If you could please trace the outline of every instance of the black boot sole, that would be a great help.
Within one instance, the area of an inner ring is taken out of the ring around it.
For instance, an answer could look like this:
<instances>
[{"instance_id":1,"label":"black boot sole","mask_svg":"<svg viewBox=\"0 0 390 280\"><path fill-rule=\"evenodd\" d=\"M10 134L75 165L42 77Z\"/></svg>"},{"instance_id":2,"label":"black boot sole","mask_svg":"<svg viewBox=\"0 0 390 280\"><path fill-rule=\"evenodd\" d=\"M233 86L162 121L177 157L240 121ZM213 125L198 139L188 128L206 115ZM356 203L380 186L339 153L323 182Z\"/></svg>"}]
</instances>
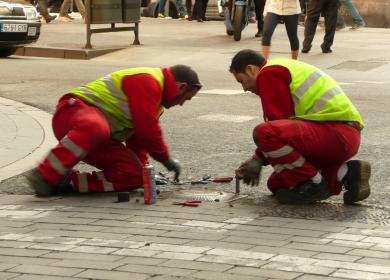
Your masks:
<instances>
[{"instance_id":1,"label":"black boot sole","mask_svg":"<svg viewBox=\"0 0 390 280\"><path fill-rule=\"evenodd\" d=\"M355 177L352 177L352 171L349 175L347 172L347 177L344 184L346 191L343 196L344 204L351 205L356 202L361 201L367 198L370 194L370 188L369 181L371 174L371 167L369 163L365 161L352 160L347 163L349 171L354 169L358 171L355 172Z\"/></svg>"}]
</instances>

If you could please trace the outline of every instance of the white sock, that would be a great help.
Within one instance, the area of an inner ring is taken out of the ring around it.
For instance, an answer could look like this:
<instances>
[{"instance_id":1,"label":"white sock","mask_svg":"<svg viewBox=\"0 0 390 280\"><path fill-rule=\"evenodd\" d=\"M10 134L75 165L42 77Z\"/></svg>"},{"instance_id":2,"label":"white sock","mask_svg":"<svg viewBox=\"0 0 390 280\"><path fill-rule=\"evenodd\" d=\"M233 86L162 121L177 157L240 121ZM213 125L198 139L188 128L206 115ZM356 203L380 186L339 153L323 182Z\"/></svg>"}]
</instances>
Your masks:
<instances>
[{"instance_id":1,"label":"white sock","mask_svg":"<svg viewBox=\"0 0 390 280\"><path fill-rule=\"evenodd\" d=\"M318 172L317 173L314 177L313 176L311 180L316 184L319 184L320 183L322 179L322 175Z\"/></svg>"},{"instance_id":2,"label":"white sock","mask_svg":"<svg viewBox=\"0 0 390 280\"><path fill-rule=\"evenodd\" d=\"M348 167L346 163L343 163L340 167L337 173L337 179L340 183L341 182L343 178L344 178L347 173L348 169Z\"/></svg>"}]
</instances>

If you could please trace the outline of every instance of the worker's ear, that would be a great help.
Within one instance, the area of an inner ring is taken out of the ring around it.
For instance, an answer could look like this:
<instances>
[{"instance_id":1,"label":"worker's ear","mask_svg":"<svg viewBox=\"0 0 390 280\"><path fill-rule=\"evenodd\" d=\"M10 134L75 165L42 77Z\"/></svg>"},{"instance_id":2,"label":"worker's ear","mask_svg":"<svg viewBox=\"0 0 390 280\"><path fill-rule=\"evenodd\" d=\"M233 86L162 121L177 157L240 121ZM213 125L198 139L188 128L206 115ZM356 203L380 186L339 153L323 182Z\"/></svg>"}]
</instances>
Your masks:
<instances>
[{"instance_id":1,"label":"worker's ear","mask_svg":"<svg viewBox=\"0 0 390 280\"><path fill-rule=\"evenodd\" d=\"M185 91L186 93L187 87L187 83L185 82L176 82L177 87L178 91L178 92L181 96Z\"/></svg>"},{"instance_id":2,"label":"worker's ear","mask_svg":"<svg viewBox=\"0 0 390 280\"><path fill-rule=\"evenodd\" d=\"M250 64L245 67L245 73L250 76L255 76L257 75L259 71L259 67L255 65Z\"/></svg>"}]
</instances>

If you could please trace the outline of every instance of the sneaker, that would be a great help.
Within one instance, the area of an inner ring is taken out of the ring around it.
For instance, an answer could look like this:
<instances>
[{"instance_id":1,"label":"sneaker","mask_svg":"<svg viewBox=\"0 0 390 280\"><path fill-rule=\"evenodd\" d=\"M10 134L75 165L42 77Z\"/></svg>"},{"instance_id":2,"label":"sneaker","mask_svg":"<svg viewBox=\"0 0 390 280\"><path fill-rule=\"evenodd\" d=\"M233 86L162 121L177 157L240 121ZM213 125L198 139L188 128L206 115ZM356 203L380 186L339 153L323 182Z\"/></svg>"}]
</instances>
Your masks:
<instances>
[{"instance_id":1,"label":"sneaker","mask_svg":"<svg viewBox=\"0 0 390 280\"><path fill-rule=\"evenodd\" d=\"M290 189L281 189L277 191L275 197L279 203L284 204L307 204L312 203L318 201L324 200L330 197L330 191L328 185L323 178L321 182L317 184L311 181L304 182Z\"/></svg>"},{"instance_id":2,"label":"sneaker","mask_svg":"<svg viewBox=\"0 0 390 280\"><path fill-rule=\"evenodd\" d=\"M74 20L74 18L68 14L65 15L60 17L65 17L71 20Z\"/></svg>"},{"instance_id":3,"label":"sneaker","mask_svg":"<svg viewBox=\"0 0 390 280\"><path fill-rule=\"evenodd\" d=\"M345 25L341 25L336 27L336 31L339 31L347 27Z\"/></svg>"},{"instance_id":4,"label":"sneaker","mask_svg":"<svg viewBox=\"0 0 390 280\"><path fill-rule=\"evenodd\" d=\"M165 15L161 13L158 13L158 18L165 18Z\"/></svg>"},{"instance_id":5,"label":"sneaker","mask_svg":"<svg viewBox=\"0 0 390 280\"><path fill-rule=\"evenodd\" d=\"M365 161L356 160L352 160L347 162L348 169L347 173L343 179L343 183L346 190L343 195L344 203L349 205L362 200L366 199L370 194L370 188L369 181L371 173L371 167L369 163Z\"/></svg>"},{"instance_id":6,"label":"sneaker","mask_svg":"<svg viewBox=\"0 0 390 280\"><path fill-rule=\"evenodd\" d=\"M355 30L365 27L365 24L353 24L350 29L351 30Z\"/></svg>"}]
</instances>

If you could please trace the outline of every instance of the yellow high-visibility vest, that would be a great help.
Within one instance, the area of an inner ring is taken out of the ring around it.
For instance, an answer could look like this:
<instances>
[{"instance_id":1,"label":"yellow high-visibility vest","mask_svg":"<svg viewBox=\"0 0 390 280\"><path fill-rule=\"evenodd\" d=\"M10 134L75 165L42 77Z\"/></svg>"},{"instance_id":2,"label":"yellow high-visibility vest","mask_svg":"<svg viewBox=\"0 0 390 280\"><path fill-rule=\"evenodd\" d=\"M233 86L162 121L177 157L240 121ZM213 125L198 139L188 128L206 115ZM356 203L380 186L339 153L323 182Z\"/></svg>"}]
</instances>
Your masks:
<instances>
[{"instance_id":1,"label":"yellow high-visibility vest","mask_svg":"<svg viewBox=\"0 0 390 280\"><path fill-rule=\"evenodd\" d=\"M300 61L284 58L270 59L263 68L273 65L279 65L287 68L291 75L290 91L293 99L295 115L290 117L290 119L300 119L318 121L355 121L360 123L362 128L364 124L359 112L349 99L335 80L319 69L313 66Z\"/></svg>"},{"instance_id":2,"label":"yellow high-visibility vest","mask_svg":"<svg viewBox=\"0 0 390 280\"><path fill-rule=\"evenodd\" d=\"M164 76L162 70L159 68L133 68L117 71L96 80L83 86L70 90L70 94L76 95L86 102L99 108L104 114L107 119L110 126L111 138L119 141L123 141L130 137L133 132L133 127L132 118L128 103L128 99L122 88L122 79L127 76L142 74L148 74L157 80L162 91L164 87ZM158 116L162 114L164 110L161 104L157 113Z\"/></svg>"}]
</instances>

